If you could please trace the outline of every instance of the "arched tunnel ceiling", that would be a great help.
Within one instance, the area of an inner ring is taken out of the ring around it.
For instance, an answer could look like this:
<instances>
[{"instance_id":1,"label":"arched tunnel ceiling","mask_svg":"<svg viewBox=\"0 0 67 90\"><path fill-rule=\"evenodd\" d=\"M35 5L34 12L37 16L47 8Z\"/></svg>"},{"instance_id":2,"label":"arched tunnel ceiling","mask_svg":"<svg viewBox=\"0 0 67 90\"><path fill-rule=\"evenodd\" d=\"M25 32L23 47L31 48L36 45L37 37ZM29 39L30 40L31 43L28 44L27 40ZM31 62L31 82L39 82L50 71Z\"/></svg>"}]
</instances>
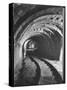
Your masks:
<instances>
[{"instance_id":1,"label":"arched tunnel ceiling","mask_svg":"<svg viewBox=\"0 0 67 90\"><path fill-rule=\"evenodd\" d=\"M55 43L55 45L49 44L50 48L52 47L53 49L54 47L53 52L51 50L52 55L53 53L57 53L55 55L57 56L58 55L59 57L60 53L60 48L62 45L61 44L62 40L61 40L63 36L63 13L62 15L63 9L59 8L54 13L54 11L56 8L57 7L51 8L51 12L48 12L50 8L44 9L41 5L41 7L38 7L38 11L39 12L34 13L31 15L26 19L24 20L26 21L21 22L21 23L17 29L15 36L14 37L16 42L16 39L18 43L18 40L20 44L23 45L23 44L26 40L32 36L40 34L48 35L47 36L52 40L54 41L51 43ZM22 14L22 20L24 17L23 16L25 15ZM35 11L33 10L37 7L35 6L34 5L35 8L32 10ZM46 49L44 46L44 51ZM56 58L54 59L60 59L58 58L60 57ZM39 10L39 8L41 8L41 10ZM27 10L25 13L27 14ZM50 56L53 57L53 55ZM47 48L49 48L48 46ZM19 19L19 16L18 17ZM21 17L20 18L21 20Z\"/></svg>"}]
</instances>

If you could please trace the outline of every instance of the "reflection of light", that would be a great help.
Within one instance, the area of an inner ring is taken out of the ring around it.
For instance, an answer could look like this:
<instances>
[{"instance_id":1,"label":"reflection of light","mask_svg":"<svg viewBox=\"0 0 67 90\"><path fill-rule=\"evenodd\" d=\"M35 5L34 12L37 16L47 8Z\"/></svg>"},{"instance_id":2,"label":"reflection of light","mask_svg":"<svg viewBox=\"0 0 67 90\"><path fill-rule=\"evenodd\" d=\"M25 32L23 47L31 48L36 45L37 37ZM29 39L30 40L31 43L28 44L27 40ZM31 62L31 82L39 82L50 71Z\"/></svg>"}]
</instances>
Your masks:
<instances>
[{"instance_id":1,"label":"reflection of light","mask_svg":"<svg viewBox=\"0 0 67 90\"><path fill-rule=\"evenodd\" d=\"M35 42L31 40L27 40L25 43L24 48L24 50L28 51L32 51L36 49L37 49L37 47L36 42Z\"/></svg>"},{"instance_id":2,"label":"reflection of light","mask_svg":"<svg viewBox=\"0 0 67 90\"><path fill-rule=\"evenodd\" d=\"M26 56L26 52L29 51L33 51L37 49L36 43L33 41L29 39L30 40L27 40L24 44L24 59Z\"/></svg>"},{"instance_id":3,"label":"reflection of light","mask_svg":"<svg viewBox=\"0 0 67 90\"><path fill-rule=\"evenodd\" d=\"M35 47L34 43L33 43L29 45L29 48L34 48Z\"/></svg>"}]
</instances>

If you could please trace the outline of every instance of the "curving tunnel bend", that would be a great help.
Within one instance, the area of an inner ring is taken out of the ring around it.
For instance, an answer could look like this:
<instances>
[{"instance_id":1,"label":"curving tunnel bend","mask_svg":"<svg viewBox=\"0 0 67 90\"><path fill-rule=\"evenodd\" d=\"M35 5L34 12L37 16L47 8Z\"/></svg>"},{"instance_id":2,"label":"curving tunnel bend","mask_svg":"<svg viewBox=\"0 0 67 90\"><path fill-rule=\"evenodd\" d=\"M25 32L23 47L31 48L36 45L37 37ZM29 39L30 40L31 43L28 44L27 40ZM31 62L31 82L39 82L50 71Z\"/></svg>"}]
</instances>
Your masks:
<instances>
[{"instance_id":1,"label":"curving tunnel bend","mask_svg":"<svg viewBox=\"0 0 67 90\"><path fill-rule=\"evenodd\" d=\"M15 81L15 85L29 85L44 84L61 83L63 80L63 62L61 56L63 56L63 42L62 44L63 38L63 16L61 15L44 15L46 16L42 16L34 20L26 27L24 31L20 36L20 37L16 43L15 42L14 58L15 66L14 64L15 72L15 76L14 74Z\"/></svg>"}]
</instances>

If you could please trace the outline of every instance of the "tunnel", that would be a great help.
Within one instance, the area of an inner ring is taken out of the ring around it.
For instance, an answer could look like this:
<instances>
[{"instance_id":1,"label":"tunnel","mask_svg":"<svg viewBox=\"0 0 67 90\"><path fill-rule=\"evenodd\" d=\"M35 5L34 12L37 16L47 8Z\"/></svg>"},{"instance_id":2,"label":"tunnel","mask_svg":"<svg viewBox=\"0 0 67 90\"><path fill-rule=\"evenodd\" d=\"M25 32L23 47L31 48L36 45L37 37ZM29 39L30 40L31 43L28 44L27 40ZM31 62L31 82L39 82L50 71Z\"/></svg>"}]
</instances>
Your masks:
<instances>
[{"instance_id":1,"label":"tunnel","mask_svg":"<svg viewBox=\"0 0 67 90\"><path fill-rule=\"evenodd\" d=\"M15 4L14 7L14 82L15 86L21 86L38 85L55 84L59 83L63 83L64 80L63 75L63 58L60 57L60 56L64 57L62 52L62 56L61 54L61 50L63 52L63 47L64 34L64 26L63 19L64 21L63 12L63 7L55 6L34 5L26 4L21 4L19 5Z\"/></svg>"}]
</instances>

